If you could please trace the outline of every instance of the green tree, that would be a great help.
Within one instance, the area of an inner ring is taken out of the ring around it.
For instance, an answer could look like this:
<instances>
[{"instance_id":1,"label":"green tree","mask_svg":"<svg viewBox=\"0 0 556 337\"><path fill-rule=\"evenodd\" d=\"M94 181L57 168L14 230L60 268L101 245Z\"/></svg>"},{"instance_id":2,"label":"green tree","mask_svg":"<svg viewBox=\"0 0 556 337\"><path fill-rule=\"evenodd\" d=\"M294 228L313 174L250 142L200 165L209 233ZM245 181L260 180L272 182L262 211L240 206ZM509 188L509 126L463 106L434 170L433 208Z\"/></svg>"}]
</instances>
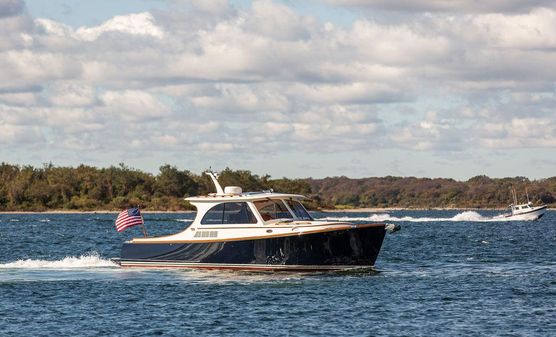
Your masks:
<instances>
[{"instance_id":1,"label":"green tree","mask_svg":"<svg viewBox=\"0 0 556 337\"><path fill-rule=\"evenodd\" d=\"M199 190L199 185L192 177L191 173L185 170L183 171L178 170L175 166L171 166L167 164L159 167L160 173L156 176L155 189L155 196L170 196L182 198L187 196L196 195Z\"/></svg>"}]
</instances>

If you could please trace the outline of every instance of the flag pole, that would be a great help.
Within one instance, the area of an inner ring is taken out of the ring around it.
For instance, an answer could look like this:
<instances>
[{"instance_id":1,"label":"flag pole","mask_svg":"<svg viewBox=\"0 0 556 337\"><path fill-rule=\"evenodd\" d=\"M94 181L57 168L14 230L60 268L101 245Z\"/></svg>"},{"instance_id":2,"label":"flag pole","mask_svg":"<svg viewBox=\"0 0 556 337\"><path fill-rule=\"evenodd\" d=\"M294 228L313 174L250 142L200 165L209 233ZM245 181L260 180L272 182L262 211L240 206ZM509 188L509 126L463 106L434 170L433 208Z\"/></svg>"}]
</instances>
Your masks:
<instances>
[{"instance_id":1,"label":"flag pole","mask_svg":"<svg viewBox=\"0 0 556 337\"><path fill-rule=\"evenodd\" d=\"M141 222L142 228L142 230L145 238L149 237L148 236L145 225L144 224L144 220L143 215L144 214L140 213L141 215L142 224Z\"/></svg>"}]
</instances>

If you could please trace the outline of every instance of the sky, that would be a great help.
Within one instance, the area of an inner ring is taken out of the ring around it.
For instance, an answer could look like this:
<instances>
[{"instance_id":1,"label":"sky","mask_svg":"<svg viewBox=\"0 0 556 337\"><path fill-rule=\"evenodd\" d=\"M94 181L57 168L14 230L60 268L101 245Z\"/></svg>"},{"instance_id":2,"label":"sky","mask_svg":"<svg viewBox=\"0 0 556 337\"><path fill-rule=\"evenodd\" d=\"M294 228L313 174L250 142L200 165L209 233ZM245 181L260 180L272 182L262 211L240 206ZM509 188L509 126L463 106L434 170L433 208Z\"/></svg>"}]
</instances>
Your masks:
<instances>
[{"instance_id":1,"label":"sky","mask_svg":"<svg viewBox=\"0 0 556 337\"><path fill-rule=\"evenodd\" d=\"M358 177L387 176L443 177L464 180L480 174L493 177L522 176L537 179L556 176L556 2L541 0L486 0L482 1L394 0L253 1L197 0L84 0L0 0L0 162L39 166L45 163L68 166L83 164L104 167L120 163L155 174L164 163L199 173L206 169L246 169L258 174L289 178L339 176Z\"/></svg>"}]
</instances>

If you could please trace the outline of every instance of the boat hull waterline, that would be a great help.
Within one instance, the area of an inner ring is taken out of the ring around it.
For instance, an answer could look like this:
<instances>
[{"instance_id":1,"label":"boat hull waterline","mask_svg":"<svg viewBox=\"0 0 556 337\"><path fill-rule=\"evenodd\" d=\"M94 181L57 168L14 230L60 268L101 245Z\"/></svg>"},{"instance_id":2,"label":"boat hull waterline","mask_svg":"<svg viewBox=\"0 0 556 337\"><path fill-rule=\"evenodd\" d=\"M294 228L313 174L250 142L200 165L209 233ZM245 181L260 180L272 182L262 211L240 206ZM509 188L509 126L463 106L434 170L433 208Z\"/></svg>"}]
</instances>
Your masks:
<instances>
[{"instance_id":1,"label":"boat hull waterline","mask_svg":"<svg viewBox=\"0 0 556 337\"><path fill-rule=\"evenodd\" d=\"M171 243L125 243L122 248L121 258L113 261L124 267L155 268L181 268L259 271L285 271L296 272L358 270L372 270L383 242L386 231L384 225L369 227L359 228L301 235L231 241Z\"/></svg>"}]
</instances>

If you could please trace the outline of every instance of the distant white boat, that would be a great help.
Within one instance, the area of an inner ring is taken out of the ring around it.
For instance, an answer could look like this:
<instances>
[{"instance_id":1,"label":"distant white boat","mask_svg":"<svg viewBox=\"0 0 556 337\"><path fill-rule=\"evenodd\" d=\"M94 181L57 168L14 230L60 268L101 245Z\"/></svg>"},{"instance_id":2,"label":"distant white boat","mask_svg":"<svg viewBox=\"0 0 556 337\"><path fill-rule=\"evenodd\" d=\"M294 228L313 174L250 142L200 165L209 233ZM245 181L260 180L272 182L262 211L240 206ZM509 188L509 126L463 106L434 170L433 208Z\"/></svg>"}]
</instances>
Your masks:
<instances>
[{"instance_id":1,"label":"distant white boat","mask_svg":"<svg viewBox=\"0 0 556 337\"><path fill-rule=\"evenodd\" d=\"M527 197L527 203L523 204L518 204L517 198L516 194L515 189L512 189L512 195L515 202L509 206L510 213L505 214L501 215L508 220L533 221L540 219L546 212L547 207L548 206L544 205L533 207L533 203L529 199L528 193L526 191Z\"/></svg>"}]
</instances>

